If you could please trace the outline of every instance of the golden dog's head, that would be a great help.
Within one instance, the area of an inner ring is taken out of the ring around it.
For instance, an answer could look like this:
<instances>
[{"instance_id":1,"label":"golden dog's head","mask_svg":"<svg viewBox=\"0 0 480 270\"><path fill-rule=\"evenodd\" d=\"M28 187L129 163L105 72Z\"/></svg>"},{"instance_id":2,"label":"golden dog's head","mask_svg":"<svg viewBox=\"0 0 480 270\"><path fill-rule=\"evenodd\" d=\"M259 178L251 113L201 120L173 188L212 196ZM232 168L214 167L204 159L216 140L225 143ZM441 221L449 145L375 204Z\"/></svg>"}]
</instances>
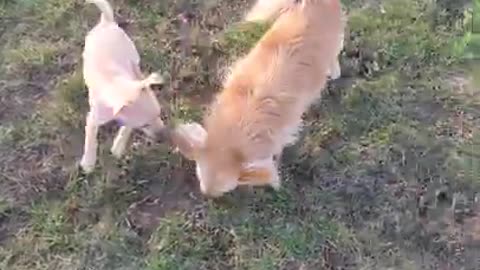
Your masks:
<instances>
[{"instance_id":1,"label":"golden dog's head","mask_svg":"<svg viewBox=\"0 0 480 270\"><path fill-rule=\"evenodd\" d=\"M182 124L170 132L170 136L173 144L185 158L196 161L196 173L200 183L200 188L203 194L212 197L218 197L234 189L239 185L255 185L272 184L277 178L274 162L272 158L255 162L247 162L240 151L230 143L222 143L222 140L230 140L235 141L235 136L228 138L224 138L214 135L209 135L205 129L198 123Z\"/></svg>"}]
</instances>

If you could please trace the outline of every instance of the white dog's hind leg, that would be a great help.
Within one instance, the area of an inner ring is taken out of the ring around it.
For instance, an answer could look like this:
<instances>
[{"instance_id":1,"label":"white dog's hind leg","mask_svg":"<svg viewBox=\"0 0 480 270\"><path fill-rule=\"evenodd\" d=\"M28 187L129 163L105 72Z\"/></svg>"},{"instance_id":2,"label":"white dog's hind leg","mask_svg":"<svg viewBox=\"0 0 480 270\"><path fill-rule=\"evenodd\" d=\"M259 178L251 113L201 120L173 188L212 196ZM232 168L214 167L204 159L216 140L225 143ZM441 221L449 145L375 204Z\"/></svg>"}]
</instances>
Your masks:
<instances>
[{"instance_id":1,"label":"white dog's hind leg","mask_svg":"<svg viewBox=\"0 0 480 270\"><path fill-rule=\"evenodd\" d=\"M122 126L119 130L117 135L114 140L111 150L112 155L117 158L121 158L126 148L129 139L133 129L125 126Z\"/></svg>"},{"instance_id":2,"label":"white dog's hind leg","mask_svg":"<svg viewBox=\"0 0 480 270\"><path fill-rule=\"evenodd\" d=\"M89 112L86 121L85 132L85 136L84 151L80 165L85 172L88 173L92 172L95 166L97 155L97 140L98 126L95 121L91 112Z\"/></svg>"}]
</instances>

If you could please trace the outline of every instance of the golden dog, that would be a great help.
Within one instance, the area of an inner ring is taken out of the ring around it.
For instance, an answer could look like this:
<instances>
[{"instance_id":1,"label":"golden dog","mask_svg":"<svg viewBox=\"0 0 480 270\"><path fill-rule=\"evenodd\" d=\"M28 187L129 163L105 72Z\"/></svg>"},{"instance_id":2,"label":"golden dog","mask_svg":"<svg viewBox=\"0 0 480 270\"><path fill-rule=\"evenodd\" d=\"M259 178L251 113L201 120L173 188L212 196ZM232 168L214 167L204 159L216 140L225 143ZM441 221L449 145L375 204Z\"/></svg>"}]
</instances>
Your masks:
<instances>
[{"instance_id":1,"label":"golden dog","mask_svg":"<svg viewBox=\"0 0 480 270\"><path fill-rule=\"evenodd\" d=\"M280 154L285 146L294 142L302 122L301 117L311 104L319 98L326 83L331 65L337 61L337 57L342 47L342 37L344 29L340 0L289 0L276 18L272 26L251 51L234 65L230 74L224 83L223 90L217 97L204 121L204 127L196 123L181 125L171 132L173 142L184 156L195 161L202 194L215 197L234 189L239 185L269 185L275 188L280 187L280 181L273 157Z\"/></svg>"}]
</instances>

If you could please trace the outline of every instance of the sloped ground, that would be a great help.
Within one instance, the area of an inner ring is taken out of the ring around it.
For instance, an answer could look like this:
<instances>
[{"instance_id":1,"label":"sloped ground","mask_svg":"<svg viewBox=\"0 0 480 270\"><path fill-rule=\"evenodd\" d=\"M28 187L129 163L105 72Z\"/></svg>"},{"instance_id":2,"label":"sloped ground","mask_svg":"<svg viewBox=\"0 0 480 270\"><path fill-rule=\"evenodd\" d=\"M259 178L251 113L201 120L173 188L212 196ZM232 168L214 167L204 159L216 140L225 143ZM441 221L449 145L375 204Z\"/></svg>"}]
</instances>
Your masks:
<instances>
[{"instance_id":1,"label":"sloped ground","mask_svg":"<svg viewBox=\"0 0 480 270\"><path fill-rule=\"evenodd\" d=\"M306 114L303 139L296 145L285 150L283 168L284 188L278 192L261 189L240 189L219 200L207 200L200 195L190 164L165 146L151 144L138 133L126 158L115 162L108 154L115 125L102 128L99 166L94 174L88 177L78 172L76 164L81 155L86 96L80 69L83 37L98 18L98 10L81 0L7 1L0 2L0 150L0 269L306 269L479 269L480 262L480 225L478 195L480 181L479 134L480 109L475 61L476 53L476 36L464 33L471 30L471 17L461 2L400 0L380 1L344 1L350 19L346 47L342 55L343 77L329 86L321 101ZM142 55L145 73L156 70L164 71L168 84L157 93L169 101L172 120L200 120L202 106L209 102L228 63L246 51L265 29L263 25L235 25L248 6L247 1L212 0L190 5L176 1L144 1L112 0L119 20L133 38ZM190 24L187 28L175 17L181 12L189 12Z\"/></svg>"}]
</instances>

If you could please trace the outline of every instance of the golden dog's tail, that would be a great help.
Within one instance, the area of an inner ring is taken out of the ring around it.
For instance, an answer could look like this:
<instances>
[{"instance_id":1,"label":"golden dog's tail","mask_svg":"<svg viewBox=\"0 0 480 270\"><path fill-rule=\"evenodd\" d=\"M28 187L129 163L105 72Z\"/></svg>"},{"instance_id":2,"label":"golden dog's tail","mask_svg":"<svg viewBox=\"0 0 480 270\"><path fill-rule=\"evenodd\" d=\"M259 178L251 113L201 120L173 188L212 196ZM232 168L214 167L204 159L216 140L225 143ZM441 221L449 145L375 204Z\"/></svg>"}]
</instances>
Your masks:
<instances>
[{"instance_id":1,"label":"golden dog's tail","mask_svg":"<svg viewBox=\"0 0 480 270\"><path fill-rule=\"evenodd\" d=\"M114 13L112 7L107 0L86 0L87 3L92 3L96 5L100 10L102 14L102 19L107 22L115 22Z\"/></svg>"},{"instance_id":2,"label":"golden dog's tail","mask_svg":"<svg viewBox=\"0 0 480 270\"><path fill-rule=\"evenodd\" d=\"M250 22L271 22L275 20L281 13L282 9L286 8L294 2L291 0L257 0L257 1L250 11L245 15L245 21Z\"/></svg>"}]
</instances>

